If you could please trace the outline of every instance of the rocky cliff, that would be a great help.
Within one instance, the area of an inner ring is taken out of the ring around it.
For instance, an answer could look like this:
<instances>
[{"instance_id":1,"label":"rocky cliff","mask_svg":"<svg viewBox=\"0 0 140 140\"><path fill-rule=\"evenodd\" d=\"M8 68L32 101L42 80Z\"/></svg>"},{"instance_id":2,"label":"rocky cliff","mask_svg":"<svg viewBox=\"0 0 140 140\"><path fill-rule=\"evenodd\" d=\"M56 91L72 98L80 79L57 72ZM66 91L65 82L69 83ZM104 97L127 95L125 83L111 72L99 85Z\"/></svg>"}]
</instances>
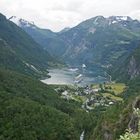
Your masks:
<instances>
[{"instance_id":1,"label":"rocky cliff","mask_svg":"<svg viewBox=\"0 0 140 140\"><path fill-rule=\"evenodd\" d=\"M139 62L137 62L134 56L132 56L129 62L128 69L128 74L130 77L130 79L132 79L140 75L140 71Z\"/></svg>"}]
</instances>

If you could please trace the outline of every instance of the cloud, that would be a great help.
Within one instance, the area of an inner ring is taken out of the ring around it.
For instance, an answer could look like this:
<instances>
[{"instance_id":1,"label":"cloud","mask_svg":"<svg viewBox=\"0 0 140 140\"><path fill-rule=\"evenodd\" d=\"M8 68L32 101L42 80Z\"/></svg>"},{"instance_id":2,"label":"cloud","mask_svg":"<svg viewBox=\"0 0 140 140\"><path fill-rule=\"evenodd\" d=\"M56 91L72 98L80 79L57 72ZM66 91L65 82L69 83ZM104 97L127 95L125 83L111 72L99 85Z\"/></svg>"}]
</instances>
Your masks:
<instances>
[{"instance_id":1,"label":"cloud","mask_svg":"<svg viewBox=\"0 0 140 140\"><path fill-rule=\"evenodd\" d=\"M86 19L99 15L107 16L116 15L126 15L134 17L132 18L136 18L140 19L140 1L138 0L0 0L0 12L4 14L8 17L9 17L13 15L23 18L30 21L34 21L38 26L45 28L49 28L55 31L58 31L65 27L71 26L69 27L71 27Z\"/></svg>"},{"instance_id":2,"label":"cloud","mask_svg":"<svg viewBox=\"0 0 140 140\"><path fill-rule=\"evenodd\" d=\"M135 10L131 12L130 15L130 16L140 20L140 10Z\"/></svg>"}]
</instances>

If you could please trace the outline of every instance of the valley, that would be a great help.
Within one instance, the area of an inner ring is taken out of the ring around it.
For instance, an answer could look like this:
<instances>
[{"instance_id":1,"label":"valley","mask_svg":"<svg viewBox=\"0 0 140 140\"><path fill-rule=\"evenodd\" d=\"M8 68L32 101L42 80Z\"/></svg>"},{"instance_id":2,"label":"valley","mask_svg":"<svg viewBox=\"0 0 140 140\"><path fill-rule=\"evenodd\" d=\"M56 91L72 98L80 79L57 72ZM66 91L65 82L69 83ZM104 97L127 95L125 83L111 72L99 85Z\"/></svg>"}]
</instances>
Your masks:
<instances>
[{"instance_id":1,"label":"valley","mask_svg":"<svg viewBox=\"0 0 140 140\"><path fill-rule=\"evenodd\" d=\"M81 104L81 108L88 112L95 109L95 108L100 106L101 107L105 109L106 108L119 102L123 102L123 100L122 96L126 89L126 85L121 83L111 83L105 82L102 84L95 84L87 85L83 87L82 87L75 85L51 85L54 86L55 90L60 97L67 100L68 102L71 100L78 102Z\"/></svg>"},{"instance_id":2,"label":"valley","mask_svg":"<svg viewBox=\"0 0 140 140\"><path fill-rule=\"evenodd\" d=\"M50 77L40 81L48 85L54 86L55 87L55 91L64 99L68 100L73 100L82 104L81 107L88 112L89 110L93 110L96 106L100 106L107 107L110 105L112 105L117 102L122 102L123 100L120 95L124 90L126 88L125 84L119 83L115 83L115 81L110 81L110 76L106 75L103 75L107 77L104 77L100 76L100 75L96 75L97 73L92 72L94 71L88 71L86 67L83 68L81 65L81 71L80 68L69 68L55 69L49 70L49 75ZM100 74L102 75L103 73Z\"/></svg>"},{"instance_id":3,"label":"valley","mask_svg":"<svg viewBox=\"0 0 140 140\"><path fill-rule=\"evenodd\" d=\"M123 104L124 103L123 94L127 89L126 85L122 83L116 83L112 81L110 81L110 74L109 77L106 73L106 77L100 77L102 76L93 77L98 73L91 73L91 71L87 72L86 67L82 67L82 71L77 68L73 68L53 69L49 71L50 78L44 79L46 80L40 80L44 83L48 85L51 85L59 96L59 97L63 99L67 102L77 102L80 106L81 110L83 110L86 114L90 114L99 108L100 108L100 114L101 114L106 111L109 107L119 104ZM80 140L84 140L87 135L87 130L85 133L86 128L83 127L83 130L80 136ZM77 83L76 79L77 80L79 81Z\"/></svg>"},{"instance_id":4,"label":"valley","mask_svg":"<svg viewBox=\"0 0 140 140\"><path fill-rule=\"evenodd\" d=\"M138 125L139 121L138 117L134 112L135 109L140 109L140 25L140 21L131 18L127 16L112 16L108 17L98 16L91 18L80 23L76 26L59 32L54 32L48 29L43 29L35 25L34 22L29 22L23 19L19 19L15 16L7 18L0 13L0 125L0 140L86 140L121 140L120 136L125 134L126 130L130 129L134 132L139 133Z\"/></svg>"}]
</instances>

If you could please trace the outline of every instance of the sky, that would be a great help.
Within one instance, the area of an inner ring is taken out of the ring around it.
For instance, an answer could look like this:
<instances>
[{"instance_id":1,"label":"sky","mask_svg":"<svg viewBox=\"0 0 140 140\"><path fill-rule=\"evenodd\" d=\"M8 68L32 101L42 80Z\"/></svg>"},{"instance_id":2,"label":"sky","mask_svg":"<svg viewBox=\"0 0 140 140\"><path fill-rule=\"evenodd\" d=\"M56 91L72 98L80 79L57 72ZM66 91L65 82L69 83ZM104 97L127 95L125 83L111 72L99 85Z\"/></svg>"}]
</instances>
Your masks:
<instances>
[{"instance_id":1,"label":"sky","mask_svg":"<svg viewBox=\"0 0 140 140\"><path fill-rule=\"evenodd\" d=\"M25 19L29 21L34 21L34 23L38 26L42 28L46 28L50 29L54 31L59 31L66 27L72 27L76 25L84 20L100 15L102 15L106 17L114 15L123 16L130 16L135 19L139 19L140 21L140 0L0 0L0 13L1 13L7 16L7 18L14 16Z\"/></svg>"}]
</instances>

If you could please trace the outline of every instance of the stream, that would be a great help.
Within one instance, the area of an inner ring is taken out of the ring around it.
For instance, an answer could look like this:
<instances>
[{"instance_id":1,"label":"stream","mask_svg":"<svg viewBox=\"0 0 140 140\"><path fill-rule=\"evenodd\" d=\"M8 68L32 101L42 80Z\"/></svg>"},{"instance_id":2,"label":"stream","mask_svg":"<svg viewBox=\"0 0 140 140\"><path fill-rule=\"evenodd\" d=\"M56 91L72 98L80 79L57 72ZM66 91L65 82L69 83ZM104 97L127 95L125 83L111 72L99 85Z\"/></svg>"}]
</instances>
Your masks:
<instances>
[{"instance_id":1,"label":"stream","mask_svg":"<svg viewBox=\"0 0 140 140\"><path fill-rule=\"evenodd\" d=\"M84 133L86 132L83 131L80 136L80 140L84 140Z\"/></svg>"}]
</instances>

